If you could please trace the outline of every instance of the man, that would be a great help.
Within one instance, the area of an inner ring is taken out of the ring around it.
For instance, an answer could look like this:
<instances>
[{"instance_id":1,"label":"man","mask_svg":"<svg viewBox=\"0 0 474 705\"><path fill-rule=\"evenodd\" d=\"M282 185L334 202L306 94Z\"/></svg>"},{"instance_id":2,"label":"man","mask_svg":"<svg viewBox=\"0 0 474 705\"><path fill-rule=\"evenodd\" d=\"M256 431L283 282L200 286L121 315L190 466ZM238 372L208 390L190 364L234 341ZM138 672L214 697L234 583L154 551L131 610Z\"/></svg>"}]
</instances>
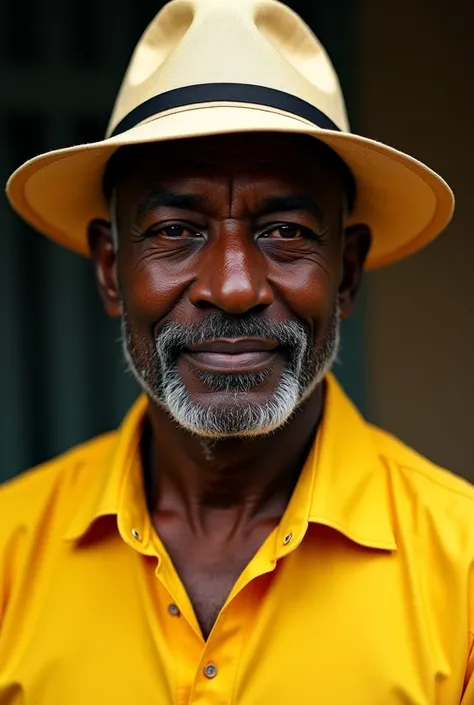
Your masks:
<instances>
[{"instance_id":1,"label":"man","mask_svg":"<svg viewBox=\"0 0 474 705\"><path fill-rule=\"evenodd\" d=\"M31 224L65 246L92 257L106 314L121 318L125 355L144 392L118 431L93 440L5 485L0 492L0 703L88 705L94 703L341 705L474 705L472 638L473 623L474 491L466 482L435 466L361 418L328 372L337 354L340 320L350 315L365 267L376 267L412 253L443 230L451 216L454 198L442 179L410 156L349 132L337 77L319 42L295 14L275 0L174 0L155 18L138 45L122 85L105 141L44 154L19 168L8 184L11 204Z\"/></svg>"}]
</instances>

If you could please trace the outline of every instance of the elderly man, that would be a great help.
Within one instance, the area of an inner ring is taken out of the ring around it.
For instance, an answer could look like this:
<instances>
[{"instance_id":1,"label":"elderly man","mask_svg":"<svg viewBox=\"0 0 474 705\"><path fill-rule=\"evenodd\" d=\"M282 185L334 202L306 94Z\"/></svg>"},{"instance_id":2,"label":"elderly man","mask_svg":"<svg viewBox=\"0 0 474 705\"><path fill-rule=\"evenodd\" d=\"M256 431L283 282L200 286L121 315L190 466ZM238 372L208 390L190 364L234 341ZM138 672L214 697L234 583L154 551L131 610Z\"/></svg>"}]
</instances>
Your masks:
<instances>
[{"instance_id":1,"label":"elderly man","mask_svg":"<svg viewBox=\"0 0 474 705\"><path fill-rule=\"evenodd\" d=\"M350 315L364 269L391 262L414 251L437 235L450 219L454 200L447 184L423 164L391 148L349 132L337 77L321 45L295 13L274 0L174 0L155 18L138 45L124 80L105 140L42 155L19 168L7 188L12 205L31 224L65 246L92 257L106 314L121 318L125 355L144 392L118 431L93 440L4 486L0 492L0 704L5 705L103 704L228 705L474 705L472 633L473 627L474 491L467 483L440 469L362 419L328 372L337 353L340 320Z\"/></svg>"}]
</instances>

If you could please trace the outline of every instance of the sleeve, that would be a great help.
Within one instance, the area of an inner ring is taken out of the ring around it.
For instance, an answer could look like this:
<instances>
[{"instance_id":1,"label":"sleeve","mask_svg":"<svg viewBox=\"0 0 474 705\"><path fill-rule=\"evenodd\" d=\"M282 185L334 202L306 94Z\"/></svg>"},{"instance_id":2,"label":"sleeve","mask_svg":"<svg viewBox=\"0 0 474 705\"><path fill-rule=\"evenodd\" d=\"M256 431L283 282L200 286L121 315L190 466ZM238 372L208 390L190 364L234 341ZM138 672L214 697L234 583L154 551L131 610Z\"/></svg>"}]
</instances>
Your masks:
<instances>
[{"instance_id":1,"label":"sleeve","mask_svg":"<svg viewBox=\"0 0 474 705\"><path fill-rule=\"evenodd\" d=\"M1 634L4 615L6 610L7 594L8 590L9 574L8 576L9 571L7 563L5 540L5 536L0 536L0 634Z\"/></svg>"},{"instance_id":2,"label":"sleeve","mask_svg":"<svg viewBox=\"0 0 474 705\"><path fill-rule=\"evenodd\" d=\"M22 532L21 526L8 532L0 521L0 636L7 610L16 568L20 560L22 554L19 548ZM0 513L3 508L0 501Z\"/></svg>"},{"instance_id":3,"label":"sleeve","mask_svg":"<svg viewBox=\"0 0 474 705\"><path fill-rule=\"evenodd\" d=\"M469 653L466 670L464 684L463 695L461 701L461 705L474 705L474 634L469 631Z\"/></svg>"},{"instance_id":4,"label":"sleeve","mask_svg":"<svg viewBox=\"0 0 474 705\"><path fill-rule=\"evenodd\" d=\"M467 590L468 606L468 654L465 671L463 692L460 705L474 705L474 560L472 560L469 567ZM468 555L472 555L471 550Z\"/></svg>"}]
</instances>

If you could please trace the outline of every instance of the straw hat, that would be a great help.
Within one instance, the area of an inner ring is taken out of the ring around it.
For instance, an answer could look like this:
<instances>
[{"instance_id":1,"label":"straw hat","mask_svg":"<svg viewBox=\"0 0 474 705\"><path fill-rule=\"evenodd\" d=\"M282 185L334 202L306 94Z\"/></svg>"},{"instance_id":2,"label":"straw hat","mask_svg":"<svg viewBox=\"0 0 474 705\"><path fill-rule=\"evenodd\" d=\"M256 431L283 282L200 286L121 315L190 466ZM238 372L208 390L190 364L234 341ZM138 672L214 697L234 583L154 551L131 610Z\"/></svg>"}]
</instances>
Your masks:
<instances>
[{"instance_id":1,"label":"straw hat","mask_svg":"<svg viewBox=\"0 0 474 705\"><path fill-rule=\"evenodd\" d=\"M330 146L349 166L357 183L357 199L351 222L364 222L372 228L373 242L367 265L371 269L407 256L433 239L449 223L455 202L450 188L438 175L417 160L384 144L350 133L343 98L337 75L322 45L296 13L276 0L173 0L157 14L136 47L116 101L105 140L41 154L17 169L8 182L7 193L13 208L35 228L74 251L88 255L87 225L94 218L108 218L107 206L102 193L102 180L106 163L118 146L216 134L263 131L308 134Z\"/></svg>"}]
</instances>

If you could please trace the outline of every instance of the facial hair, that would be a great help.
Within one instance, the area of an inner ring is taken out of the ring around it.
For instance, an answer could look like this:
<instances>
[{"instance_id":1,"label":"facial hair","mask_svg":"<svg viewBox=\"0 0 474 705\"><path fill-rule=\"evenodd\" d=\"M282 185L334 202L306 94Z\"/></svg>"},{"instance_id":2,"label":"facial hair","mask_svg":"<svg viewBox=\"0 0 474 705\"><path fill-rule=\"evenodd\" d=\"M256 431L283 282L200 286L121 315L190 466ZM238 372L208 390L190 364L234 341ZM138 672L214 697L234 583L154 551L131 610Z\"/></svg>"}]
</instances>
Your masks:
<instances>
[{"instance_id":1,"label":"facial hair","mask_svg":"<svg viewBox=\"0 0 474 705\"><path fill-rule=\"evenodd\" d=\"M271 322L253 314L238 317L230 316L218 310L212 311L198 324L187 327L175 322L166 323L159 331L154 342L136 334L124 307L122 322L122 338L124 353L130 369L143 389L155 402L163 407L178 424L198 436L217 439L232 437L255 436L270 433L287 422L301 404L322 380L337 358L340 339L339 309L336 304L325 328L312 339L308 327L299 321ZM213 394L212 403L205 404L192 398L179 371L178 360L180 353L190 346L211 340L249 338L275 340L285 355L285 366L273 391L263 403L252 399L252 393L271 375L271 368L258 372L228 374L193 371L199 379L210 391L222 393L222 403L216 402Z\"/></svg>"}]
</instances>

